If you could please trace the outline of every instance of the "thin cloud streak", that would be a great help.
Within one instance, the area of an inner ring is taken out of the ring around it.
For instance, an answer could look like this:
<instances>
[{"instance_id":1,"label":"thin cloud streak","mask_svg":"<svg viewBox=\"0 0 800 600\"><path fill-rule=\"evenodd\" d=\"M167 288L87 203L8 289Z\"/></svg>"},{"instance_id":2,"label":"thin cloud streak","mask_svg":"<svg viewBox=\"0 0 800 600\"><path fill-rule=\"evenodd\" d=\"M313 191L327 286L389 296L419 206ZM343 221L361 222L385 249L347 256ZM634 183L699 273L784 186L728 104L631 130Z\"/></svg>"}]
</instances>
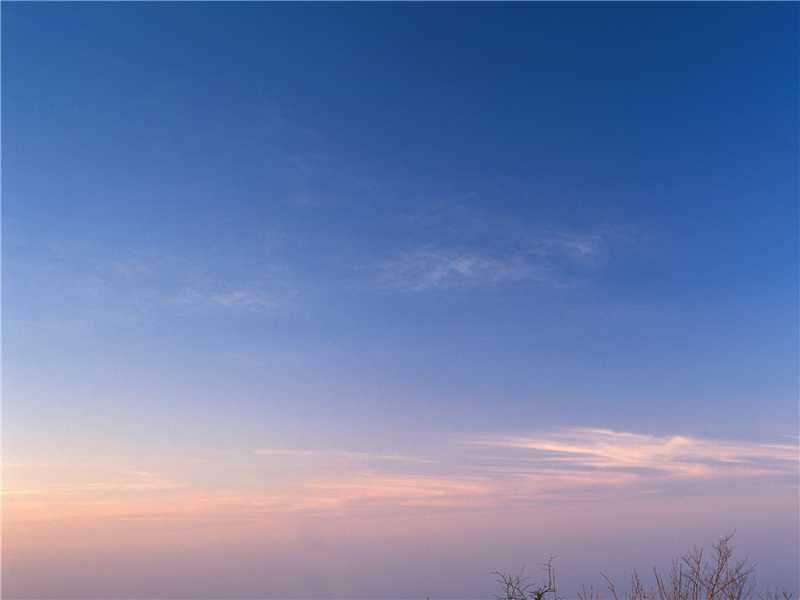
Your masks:
<instances>
[{"instance_id":1,"label":"thin cloud streak","mask_svg":"<svg viewBox=\"0 0 800 600\"><path fill-rule=\"evenodd\" d=\"M117 258L107 257L90 244L51 239L18 241L16 245L37 253L35 261L19 258L12 252L9 269L26 275L23 288L15 290L18 296L31 295L38 297L58 296L62 298L61 311L67 314L42 314L38 327L74 331L80 322L89 327L105 322L128 325L145 322L166 310L185 316L218 314L228 316L273 316L290 308L297 297L296 289L287 281L286 268L271 264L257 273L249 272L240 277L230 276L231 265L204 265L186 258L160 253L140 252ZM224 275L214 275L212 266Z\"/></svg>"},{"instance_id":2,"label":"thin cloud streak","mask_svg":"<svg viewBox=\"0 0 800 600\"><path fill-rule=\"evenodd\" d=\"M256 455L293 457L301 459L337 459L347 461L384 461L418 463L434 463L435 459L399 454L378 454L363 452L356 452L341 450L303 450L279 448L265 448L261 449L252 450L251 454Z\"/></svg>"},{"instance_id":3,"label":"thin cloud streak","mask_svg":"<svg viewBox=\"0 0 800 600\"><path fill-rule=\"evenodd\" d=\"M513 235L508 232L496 233L494 243L490 243L487 249L476 251L473 245L425 245L399 253L381 264L382 278L390 287L409 292L480 287L508 283L512 284L527 283L550 288L564 288L577 286L589 272L602 266L611 253L612 246L631 243L623 233L605 232L595 233L543 231Z\"/></svg>"},{"instance_id":4,"label":"thin cloud streak","mask_svg":"<svg viewBox=\"0 0 800 600\"><path fill-rule=\"evenodd\" d=\"M359 514L390 515L394 511L462 511L551 506L551 502L592 502L612 498L650 500L669 497L676 488L701 496L713 495L721 486L734 485L743 490L757 481L768 482L774 493L797 486L798 445L701 440L683 436L656 436L587 428L574 428L531 437L487 437L445 443L435 452L421 456L362 453L336 450L254 449L245 453L250 459L239 460L229 455L177 458L163 457L133 464L87 462L85 466L72 462L55 483L48 475L53 465L38 474L19 460L7 473L3 494L6 501L4 519L8 522L66 518L70 513L125 518L185 519L188 514L199 520L272 521L287 517Z\"/></svg>"},{"instance_id":5,"label":"thin cloud streak","mask_svg":"<svg viewBox=\"0 0 800 600\"><path fill-rule=\"evenodd\" d=\"M202 290L190 288L171 298L170 303L183 310L202 312L218 312L256 314L271 313L288 305L290 300L290 295L275 294L254 289L235 289L224 291Z\"/></svg>"},{"instance_id":6,"label":"thin cloud streak","mask_svg":"<svg viewBox=\"0 0 800 600\"><path fill-rule=\"evenodd\" d=\"M397 259L384 265L385 275L391 286L402 290L416 292L430 290L463 287L472 287L506 281L517 281L530 278L532 274L531 267L518 259L512 259L505 261L489 256L458 249L441 249L429 250L421 249L403 254Z\"/></svg>"},{"instance_id":7,"label":"thin cloud streak","mask_svg":"<svg viewBox=\"0 0 800 600\"><path fill-rule=\"evenodd\" d=\"M519 460L560 469L619 471L641 470L685 477L735 477L755 475L782 475L797 469L799 447L787 444L772 444L701 440L684 436L654 436L589 428L575 428L545 437L498 437L472 440L467 443L482 447L515 451Z\"/></svg>"}]
</instances>

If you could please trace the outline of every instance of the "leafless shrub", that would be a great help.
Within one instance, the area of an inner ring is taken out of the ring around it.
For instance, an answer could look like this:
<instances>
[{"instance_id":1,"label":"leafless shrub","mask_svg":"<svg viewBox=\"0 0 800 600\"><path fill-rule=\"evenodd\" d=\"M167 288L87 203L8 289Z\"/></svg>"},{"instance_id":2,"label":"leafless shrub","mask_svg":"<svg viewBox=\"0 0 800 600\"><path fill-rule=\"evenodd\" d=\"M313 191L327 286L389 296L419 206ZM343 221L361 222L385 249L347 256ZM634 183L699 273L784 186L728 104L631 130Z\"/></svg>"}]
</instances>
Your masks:
<instances>
[{"instance_id":1,"label":"leafless shrub","mask_svg":"<svg viewBox=\"0 0 800 600\"><path fill-rule=\"evenodd\" d=\"M551 556L548 562L541 565L546 572L546 576L545 580L541 586L535 587L529 582L529 578L523 576L524 569L518 574L514 575L501 572L496 570L494 574L503 591L501 595L496 595L496 600L546 600L549 594L552 600L562 600L557 595L555 581L555 573L552 562L555 557Z\"/></svg>"},{"instance_id":2,"label":"leafless shrub","mask_svg":"<svg viewBox=\"0 0 800 600\"><path fill-rule=\"evenodd\" d=\"M730 542L734 534L729 534L712 545L713 551L710 561L704 561L702 548L695 547L680 559L674 559L671 572L665 577L655 568L653 569L656 583L655 588L645 589L635 571L631 577L631 592L623 597L627 600L750 600L755 586L754 576L754 566L749 565L746 559L734 562L733 557L734 547ZM774 594L768 588L766 597L758 596L762 600L790 600L790 596L784 591L780 598L776 588ZM619 600L614 585L604 575L614 600ZM599 594L595 599L590 596L585 598L579 594L580 600L599 600Z\"/></svg>"},{"instance_id":3,"label":"leafless shrub","mask_svg":"<svg viewBox=\"0 0 800 600\"><path fill-rule=\"evenodd\" d=\"M645 588L635 570L631 577L631 591L623 596L623 600L752 600L755 586L754 567L745 559L737 561L732 560L735 547L731 544L732 533L720 538L713 546L710 560L704 560L704 549L695 547L682 557L673 560L672 569L666 577L654 567L655 587ZM563 600L556 595L555 572L552 563L555 557L551 556L549 561L541 565L547 574L542 586L534 587L522 573L511 575L496 570L494 574L501 585L502 594L494 597L498 600ZM791 595L784 591L780 594L777 589L771 590L767 586L766 595L757 595L758 600L791 600ZM577 594L578 600L603 600L600 592L591 586L587 592L585 584ZM615 585L604 575L613 600L619 600Z\"/></svg>"}]
</instances>

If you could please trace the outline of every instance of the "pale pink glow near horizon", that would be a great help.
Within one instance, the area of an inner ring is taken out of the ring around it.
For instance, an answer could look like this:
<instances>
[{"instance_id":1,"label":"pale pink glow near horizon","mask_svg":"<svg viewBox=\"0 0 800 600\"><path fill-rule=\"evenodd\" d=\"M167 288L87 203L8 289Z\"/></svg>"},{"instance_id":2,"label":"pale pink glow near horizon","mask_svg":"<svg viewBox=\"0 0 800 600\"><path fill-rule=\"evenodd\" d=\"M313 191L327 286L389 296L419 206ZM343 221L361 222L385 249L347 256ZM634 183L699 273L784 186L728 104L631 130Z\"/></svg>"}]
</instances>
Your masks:
<instances>
[{"instance_id":1,"label":"pale pink glow near horizon","mask_svg":"<svg viewBox=\"0 0 800 600\"><path fill-rule=\"evenodd\" d=\"M764 515L752 514L768 506L773 523L785 529L797 526L797 517L786 510L796 498L797 447L789 444L753 444L675 437L665 438L579 428L523 438L490 438L452 441L436 455L412 456L254 448L246 461L227 462L225 454L121 461L99 457L60 464L6 464L4 476L4 545L13 549L12 565L31 574L24 585L15 577L9 589L12 597L49 597L65 593L47 586L48 577L35 567L62 553L71 554L77 575L71 592L118 597L126 588L106 577L110 571L146 569L149 559L137 555L143 551L175 566L183 578L194 572L204 585L187 589L188 598L227 593L209 573L222 551L232 570L263 569L264 580L255 578L274 598L294 593L302 569L285 567L292 576L287 579L266 567L293 555L297 561L326 565L326 576L312 571L305 582L308 597L381 596L381 586L365 586L341 560L355 566L379 554L398 566L395 575L433 565L459 580L460 564L504 560L503 544L522 550L530 542L530 552L551 552L605 532L605 544L624 555L621 531L670 537L671 520L694 521L706 537L736 525L728 518L720 520L714 504L724 502L727 515L738 514L747 526L764 528ZM142 588L154 597L167 592L167 573ZM470 549L466 539L497 539ZM564 585L577 585L576 574L563 575ZM248 587L228 581L244 598ZM572 555L564 560L581 563L572 545ZM481 589L479 581L491 577L476 577L471 589ZM753 534L744 529L739 535L745 542ZM657 548L649 549L653 560L658 560ZM419 594L437 596L435 588ZM197 558L184 563L186 552ZM326 453L324 470L317 465Z\"/></svg>"}]
</instances>

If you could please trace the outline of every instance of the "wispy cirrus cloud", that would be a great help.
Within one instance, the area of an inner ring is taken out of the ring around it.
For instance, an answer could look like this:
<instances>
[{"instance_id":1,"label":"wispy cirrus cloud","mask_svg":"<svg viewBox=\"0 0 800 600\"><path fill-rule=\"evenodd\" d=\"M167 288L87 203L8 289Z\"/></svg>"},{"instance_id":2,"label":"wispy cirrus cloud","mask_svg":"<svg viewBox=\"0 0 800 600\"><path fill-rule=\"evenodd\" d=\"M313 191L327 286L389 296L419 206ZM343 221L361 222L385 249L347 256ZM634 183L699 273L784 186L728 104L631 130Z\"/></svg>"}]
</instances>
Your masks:
<instances>
[{"instance_id":1,"label":"wispy cirrus cloud","mask_svg":"<svg viewBox=\"0 0 800 600\"><path fill-rule=\"evenodd\" d=\"M202 261L156 252L136 252L115 256L106 256L90 244L50 239L40 240L20 240L8 254L7 290L10 298L34 297L42 299L38 303L25 305L28 318L32 323L41 303L40 326L50 329L74 330L83 326L92 327L102 323L131 324L166 314L271 316L293 304L296 294L283 268L268 264L258 269L240 269L226 263L222 258L217 262ZM59 298L54 308L45 305L45 298Z\"/></svg>"},{"instance_id":2,"label":"wispy cirrus cloud","mask_svg":"<svg viewBox=\"0 0 800 600\"><path fill-rule=\"evenodd\" d=\"M420 463L431 463L436 460L431 457L416 456L405 454L381 454L340 450L305 450L281 448L263 448L252 450L247 453L256 456L270 456L295 459L301 461L307 461L315 459L330 460L341 462L361 462L367 464L371 464L375 462L397 462Z\"/></svg>"},{"instance_id":3,"label":"wispy cirrus cloud","mask_svg":"<svg viewBox=\"0 0 800 600\"><path fill-rule=\"evenodd\" d=\"M381 264L383 280L396 289L413 292L457 288L471 288L508 283L528 283L544 287L561 288L574 286L590 271L603 265L622 234L611 232L598 232L594 233L538 230L515 235L513 239L500 233L487 239L483 243L424 245L401 252Z\"/></svg>"},{"instance_id":4,"label":"wispy cirrus cloud","mask_svg":"<svg viewBox=\"0 0 800 600\"><path fill-rule=\"evenodd\" d=\"M754 443L698 439L681 435L657 436L590 428L573 428L547 435L524 437L511 437L501 436L471 440L467 443L485 450L497 451L503 456L538 468L555 472L566 469L579 472L637 472L684 478L733 478L793 474L800 462L797 445L787 444Z\"/></svg>"},{"instance_id":5,"label":"wispy cirrus cloud","mask_svg":"<svg viewBox=\"0 0 800 600\"><path fill-rule=\"evenodd\" d=\"M241 282L236 276L222 277L209 272L209 265L200 264L184 258L161 255L157 256L140 256L110 263L106 267L108 286L118 283L120 287L130 284L143 308L148 304L155 308L170 308L184 312L198 313L257 314L268 315L287 307L295 296L294 290L283 277L276 275L276 269L262 271L259 278L251 272Z\"/></svg>"},{"instance_id":6,"label":"wispy cirrus cloud","mask_svg":"<svg viewBox=\"0 0 800 600\"><path fill-rule=\"evenodd\" d=\"M360 456L356 470L334 468L338 457L328 456L331 478L318 473L307 488L308 498L320 497L310 505L339 507L390 504L417 507L485 508L522 505L531 506L555 500L594 501L621 494L630 498L670 497L687 493L694 495L714 494L720 486L749 486L757 481L794 490L800 459L797 443L769 443L700 439L679 435L661 436L587 428L570 428L523 437L495 436L448 442L435 454L389 461L384 457Z\"/></svg>"},{"instance_id":7,"label":"wispy cirrus cloud","mask_svg":"<svg viewBox=\"0 0 800 600\"><path fill-rule=\"evenodd\" d=\"M503 260L492 256L455 248L436 248L434 249L419 249L404 253L393 260L383 264L384 277L389 284L396 288L409 291L420 291L458 287L469 287L496 283L502 281L516 281L530 277L530 267L518 259Z\"/></svg>"},{"instance_id":8,"label":"wispy cirrus cloud","mask_svg":"<svg viewBox=\"0 0 800 600\"><path fill-rule=\"evenodd\" d=\"M423 453L377 454L336 449L262 448L184 457L166 456L130 461L86 459L85 464L71 459L69 466L10 463L4 474L5 519L16 522L61 517L72 513L150 519L226 519L240 523L251 519L260 522L317 515L390 514L395 510L428 511L500 510L556 506L563 502L592 504L614 498L650 502L686 496L713 498L721 488L735 489L744 494L769 489L773 495L796 494L799 459L797 442L771 443L698 439L682 435L662 436L588 428L571 428L525 436L491 436L445 441Z\"/></svg>"},{"instance_id":9,"label":"wispy cirrus cloud","mask_svg":"<svg viewBox=\"0 0 800 600\"><path fill-rule=\"evenodd\" d=\"M256 288L234 288L225 290L205 289L191 287L169 296L169 303L178 309L207 313L222 312L234 314L268 314L285 307L289 304L293 293L270 292L262 291Z\"/></svg>"}]
</instances>

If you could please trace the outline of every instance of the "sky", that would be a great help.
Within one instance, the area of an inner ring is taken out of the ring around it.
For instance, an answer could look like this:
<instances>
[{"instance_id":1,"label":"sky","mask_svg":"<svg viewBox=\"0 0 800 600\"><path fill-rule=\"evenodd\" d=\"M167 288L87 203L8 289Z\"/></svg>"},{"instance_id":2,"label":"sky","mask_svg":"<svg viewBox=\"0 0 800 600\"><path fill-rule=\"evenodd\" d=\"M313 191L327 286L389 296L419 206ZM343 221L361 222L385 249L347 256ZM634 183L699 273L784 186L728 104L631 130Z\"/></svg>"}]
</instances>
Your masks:
<instances>
[{"instance_id":1,"label":"sky","mask_svg":"<svg viewBox=\"0 0 800 600\"><path fill-rule=\"evenodd\" d=\"M757 591L770 584L800 596L800 534L798 258L800 8L797 3L382 3L2 2L2 597L33 599L481 599L501 592L493 572L524 573L538 584L552 556L560 595L573 600L583 584L605 591L604 575L626 590L631 572L669 571L672 559L733 532L737 555L757 565Z\"/></svg>"}]
</instances>

